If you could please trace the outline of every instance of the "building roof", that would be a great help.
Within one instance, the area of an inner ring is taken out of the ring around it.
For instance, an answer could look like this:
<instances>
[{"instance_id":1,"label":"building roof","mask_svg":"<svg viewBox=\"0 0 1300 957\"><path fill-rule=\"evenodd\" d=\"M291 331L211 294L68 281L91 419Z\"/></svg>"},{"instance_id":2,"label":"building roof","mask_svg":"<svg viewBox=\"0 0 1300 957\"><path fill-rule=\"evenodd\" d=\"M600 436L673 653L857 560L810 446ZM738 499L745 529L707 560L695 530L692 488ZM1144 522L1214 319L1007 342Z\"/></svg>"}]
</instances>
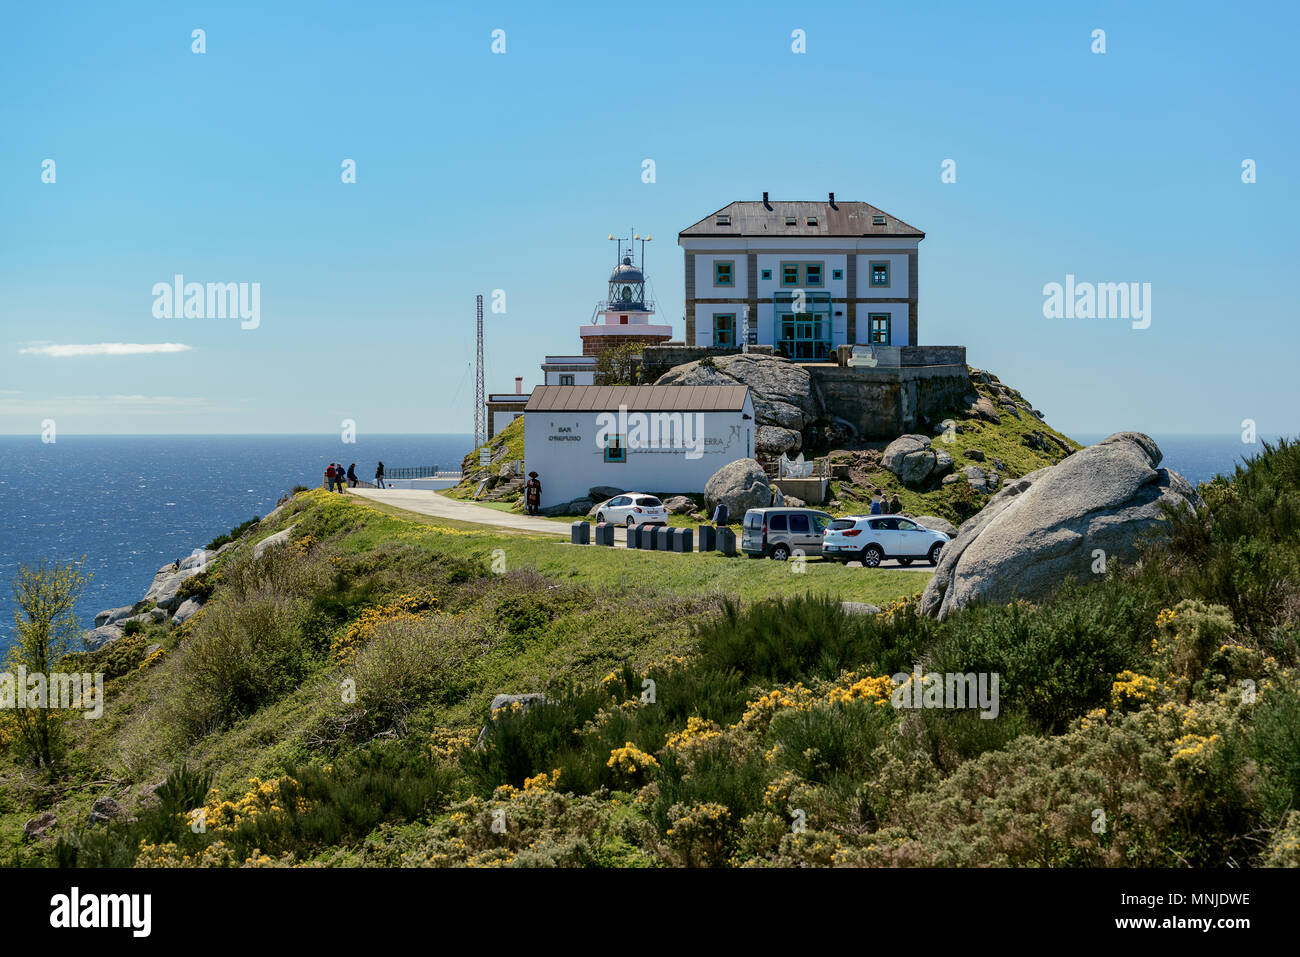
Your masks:
<instances>
[{"instance_id":1,"label":"building roof","mask_svg":"<svg viewBox=\"0 0 1300 957\"><path fill-rule=\"evenodd\" d=\"M867 203L843 201L830 202L772 201L735 201L678 233L680 237L901 237L924 239L924 232ZM883 217L883 224L877 225L872 217ZM789 218L794 218L794 225L786 225ZM808 225L811 217L817 225ZM724 219L724 224L717 223L720 217Z\"/></svg>"},{"instance_id":2,"label":"building roof","mask_svg":"<svg viewBox=\"0 0 1300 957\"><path fill-rule=\"evenodd\" d=\"M546 411L589 412L615 412L623 405L630 411L738 411L744 408L749 387L743 385L729 386L540 386L534 389L525 408L525 412Z\"/></svg>"}]
</instances>

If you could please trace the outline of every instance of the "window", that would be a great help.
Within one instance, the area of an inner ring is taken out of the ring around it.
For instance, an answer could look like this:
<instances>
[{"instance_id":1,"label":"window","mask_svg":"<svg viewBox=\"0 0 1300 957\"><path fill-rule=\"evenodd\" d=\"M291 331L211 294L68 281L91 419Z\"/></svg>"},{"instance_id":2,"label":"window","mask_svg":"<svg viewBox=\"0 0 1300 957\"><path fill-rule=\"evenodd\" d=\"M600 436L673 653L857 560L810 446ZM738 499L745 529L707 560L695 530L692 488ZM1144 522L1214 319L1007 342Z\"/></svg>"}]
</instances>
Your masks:
<instances>
[{"instance_id":1,"label":"window","mask_svg":"<svg viewBox=\"0 0 1300 957\"><path fill-rule=\"evenodd\" d=\"M882 226L886 225L886 217L881 214L876 214L872 216L872 226Z\"/></svg>"},{"instance_id":2,"label":"window","mask_svg":"<svg viewBox=\"0 0 1300 957\"><path fill-rule=\"evenodd\" d=\"M868 314L869 343L888 345L890 341L890 314Z\"/></svg>"},{"instance_id":3,"label":"window","mask_svg":"<svg viewBox=\"0 0 1300 957\"><path fill-rule=\"evenodd\" d=\"M713 314L713 346L732 347L736 346L736 317L734 313Z\"/></svg>"},{"instance_id":4,"label":"window","mask_svg":"<svg viewBox=\"0 0 1300 957\"><path fill-rule=\"evenodd\" d=\"M714 268L715 272L714 283L715 286L725 286L729 287L734 285L734 261L714 261Z\"/></svg>"},{"instance_id":5,"label":"window","mask_svg":"<svg viewBox=\"0 0 1300 957\"><path fill-rule=\"evenodd\" d=\"M662 502L657 497L651 496L643 496L635 499L635 504L645 507L662 507Z\"/></svg>"},{"instance_id":6,"label":"window","mask_svg":"<svg viewBox=\"0 0 1300 957\"><path fill-rule=\"evenodd\" d=\"M797 218L793 216L786 216L785 219L785 226L797 226Z\"/></svg>"},{"instance_id":7,"label":"window","mask_svg":"<svg viewBox=\"0 0 1300 957\"><path fill-rule=\"evenodd\" d=\"M782 286L790 287L799 285L799 263L781 263L781 270L782 275L781 282Z\"/></svg>"},{"instance_id":8,"label":"window","mask_svg":"<svg viewBox=\"0 0 1300 957\"><path fill-rule=\"evenodd\" d=\"M890 264L886 261L874 261L870 263L870 285L873 287L888 287L890 284Z\"/></svg>"},{"instance_id":9,"label":"window","mask_svg":"<svg viewBox=\"0 0 1300 957\"><path fill-rule=\"evenodd\" d=\"M809 227L817 227L819 222L817 217L807 217L806 222Z\"/></svg>"},{"instance_id":10,"label":"window","mask_svg":"<svg viewBox=\"0 0 1300 957\"><path fill-rule=\"evenodd\" d=\"M772 269L763 269L761 272L761 278L764 280L770 280L772 277Z\"/></svg>"},{"instance_id":11,"label":"window","mask_svg":"<svg viewBox=\"0 0 1300 957\"><path fill-rule=\"evenodd\" d=\"M832 272L832 278L834 281L838 281L842 280L843 276L843 271L839 269L833 269Z\"/></svg>"},{"instance_id":12,"label":"window","mask_svg":"<svg viewBox=\"0 0 1300 957\"><path fill-rule=\"evenodd\" d=\"M809 518L807 514L799 513L794 513L789 516L789 526L792 533L810 534Z\"/></svg>"},{"instance_id":13,"label":"window","mask_svg":"<svg viewBox=\"0 0 1300 957\"><path fill-rule=\"evenodd\" d=\"M574 374L561 374L559 378L560 379L559 384L562 386L574 386Z\"/></svg>"},{"instance_id":14,"label":"window","mask_svg":"<svg viewBox=\"0 0 1300 957\"><path fill-rule=\"evenodd\" d=\"M731 224L731 222L729 214L719 214L715 220L716 225L721 226L727 226Z\"/></svg>"},{"instance_id":15,"label":"window","mask_svg":"<svg viewBox=\"0 0 1300 957\"><path fill-rule=\"evenodd\" d=\"M787 518L785 514L778 514L770 516L768 520L768 528L769 532L783 532L787 531Z\"/></svg>"},{"instance_id":16,"label":"window","mask_svg":"<svg viewBox=\"0 0 1300 957\"><path fill-rule=\"evenodd\" d=\"M905 519L897 519L897 529L901 531L918 531L918 526L910 521Z\"/></svg>"},{"instance_id":17,"label":"window","mask_svg":"<svg viewBox=\"0 0 1300 957\"><path fill-rule=\"evenodd\" d=\"M818 287L822 286L823 267L821 263L809 263L805 265L805 285L812 287Z\"/></svg>"},{"instance_id":18,"label":"window","mask_svg":"<svg viewBox=\"0 0 1300 957\"><path fill-rule=\"evenodd\" d=\"M626 437L622 435L611 435L606 438L604 449L604 462L608 463L625 464L627 460L626 455Z\"/></svg>"},{"instance_id":19,"label":"window","mask_svg":"<svg viewBox=\"0 0 1300 957\"><path fill-rule=\"evenodd\" d=\"M610 507L619 507L626 506L631 504L631 498L627 496L617 496L608 503Z\"/></svg>"}]
</instances>

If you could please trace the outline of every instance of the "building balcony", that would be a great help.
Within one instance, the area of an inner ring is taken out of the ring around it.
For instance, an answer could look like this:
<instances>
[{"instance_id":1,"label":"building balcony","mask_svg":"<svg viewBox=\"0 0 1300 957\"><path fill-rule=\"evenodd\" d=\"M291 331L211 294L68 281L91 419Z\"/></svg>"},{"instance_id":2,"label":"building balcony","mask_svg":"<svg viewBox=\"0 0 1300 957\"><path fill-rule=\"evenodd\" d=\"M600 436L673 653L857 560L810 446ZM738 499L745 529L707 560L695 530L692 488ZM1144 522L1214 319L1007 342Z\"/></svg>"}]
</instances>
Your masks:
<instances>
[{"instance_id":1,"label":"building balcony","mask_svg":"<svg viewBox=\"0 0 1300 957\"><path fill-rule=\"evenodd\" d=\"M617 300L607 300L597 303L596 312L621 313L654 313L656 303L652 300L631 301Z\"/></svg>"},{"instance_id":2,"label":"building balcony","mask_svg":"<svg viewBox=\"0 0 1300 957\"><path fill-rule=\"evenodd\" d=\"M621 336L644 337L663 337L669 340L672 336L672 327L668 325L652 324L643 320L639 322L589 324L580 326L580 336L584 338L595 337L617 337Z\"/></svg>"}]
</instances>

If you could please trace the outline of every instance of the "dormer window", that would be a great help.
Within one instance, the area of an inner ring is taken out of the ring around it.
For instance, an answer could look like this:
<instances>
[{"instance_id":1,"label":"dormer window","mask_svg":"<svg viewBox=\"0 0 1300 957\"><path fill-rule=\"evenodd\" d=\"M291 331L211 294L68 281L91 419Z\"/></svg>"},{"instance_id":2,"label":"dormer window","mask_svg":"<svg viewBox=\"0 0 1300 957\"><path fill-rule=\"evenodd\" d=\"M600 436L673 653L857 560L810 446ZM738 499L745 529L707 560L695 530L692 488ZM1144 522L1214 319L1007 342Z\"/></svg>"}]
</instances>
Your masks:
<instances>
[{"instance_id":1,"label":"dormer window","mask_svg":"<svg viewBox=\"0 0 1300 957\"><path fill-rule=\"evenodd\" d=\"M793 216L786 216L785 219L785 226L797 226L797 218Z\"/></svg>"},{"instance_id":2,"label":"dormer window","mask_svg":"<svg viewBox=\"0 0 1300 957\"><path fill-rule=\"evenodd\" d=\"M814 227L818 226L818 217L807 217L806 223L810 227Z\"/></svg>"},{"instance_id":3,"label":"dormer window","mask_svg":"<svg viewBox=\"0 0 1300 957\"><path fill-rule=\"evenodd\" d=\"M882 226L886 225L886 216L879 214L872 215L872 226Z\"/></svg>"},{"instance_id":4,"label":"dormer window","mask_svg":"<svg viewBox=\"0 0 1300 957\"><path fill-rule=\"evenodd\" d=\"M729 226L731 223L731 219L729 214L718 214L715 220L715 224L719 226Z\"/></svg>"}]
</instances>

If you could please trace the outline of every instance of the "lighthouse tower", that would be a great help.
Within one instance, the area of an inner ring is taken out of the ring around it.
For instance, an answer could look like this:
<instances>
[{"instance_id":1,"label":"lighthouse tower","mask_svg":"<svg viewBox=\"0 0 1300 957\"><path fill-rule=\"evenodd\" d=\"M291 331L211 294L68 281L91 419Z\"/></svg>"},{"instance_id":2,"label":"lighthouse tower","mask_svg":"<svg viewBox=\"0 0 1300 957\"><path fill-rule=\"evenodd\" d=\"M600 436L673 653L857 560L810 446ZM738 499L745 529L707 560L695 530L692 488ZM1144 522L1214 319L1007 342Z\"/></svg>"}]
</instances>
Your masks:
<instances>
[{"instance_id":1,"label":"lighthouse tower","mask_svg":"<svg viewBox=\"0 0 1300 957\"><path fill-rule=\"evenodd\" d=\"M671 325L654 324L654 302L645 296L646 276L644 269L644 246L652 237L634 234L632 240L609 238L617 243L617 262L608 282L608 298L597 304L591 323L580 327L584 356L597 356L607 349L626 344L656 344L669 341L672 336ZM633 244L636 240L641 243L641 264L633 263Z\"/></svg>"}]
</instances>

